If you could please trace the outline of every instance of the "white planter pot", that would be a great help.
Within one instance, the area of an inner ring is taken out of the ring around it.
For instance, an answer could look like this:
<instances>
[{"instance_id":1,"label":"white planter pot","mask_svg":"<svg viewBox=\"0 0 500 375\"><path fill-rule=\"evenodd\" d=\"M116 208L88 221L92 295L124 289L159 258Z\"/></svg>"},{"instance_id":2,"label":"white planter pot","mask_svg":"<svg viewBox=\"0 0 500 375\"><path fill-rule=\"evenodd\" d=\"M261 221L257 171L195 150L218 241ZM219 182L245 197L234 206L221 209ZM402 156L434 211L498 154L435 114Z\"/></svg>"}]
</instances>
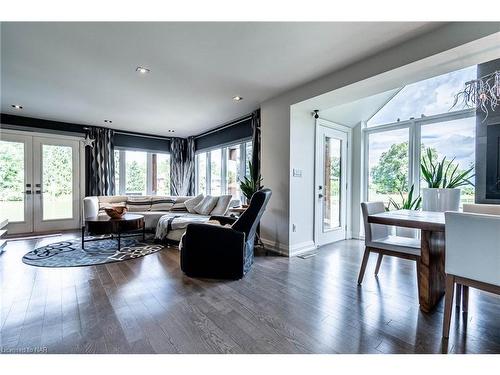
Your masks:
<instances>
[{"instance_id":1,"label":"white planter pot","mask_svg":"<svg viewBox=\"0 0 500 375\"><path fill-rule=\"evenodd\" d=\"M460 198L461 190L457 188L455 189L427 188L423 188L422 191L422 210L427 211L441 212L450 211L458 211L460 204Z\"/></svg>"},{"instance_id":2,"label":"white planter pot","mask_svg":"<svg viewBox=\"0 0 500 375\"><path fill-rule=\"evenodd\" d=\"M418 229L407 228L403 227L396 227L396 235L400 237L413 238L418 238Z\"/></svg>"}]
</instances>

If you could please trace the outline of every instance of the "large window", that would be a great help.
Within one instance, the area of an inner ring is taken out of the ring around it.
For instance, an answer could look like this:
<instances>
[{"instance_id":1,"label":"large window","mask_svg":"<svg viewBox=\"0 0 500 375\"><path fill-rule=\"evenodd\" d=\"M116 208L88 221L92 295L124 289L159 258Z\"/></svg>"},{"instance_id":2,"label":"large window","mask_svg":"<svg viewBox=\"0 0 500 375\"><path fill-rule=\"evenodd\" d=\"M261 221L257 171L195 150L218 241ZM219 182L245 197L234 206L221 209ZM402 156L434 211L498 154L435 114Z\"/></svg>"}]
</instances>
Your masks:
<instances>
[{"instance_id":1,"label":"large window","mask_svg":"<svg viewBox=\"0 0 500 375\"><path fill-rule=\"evenodd\" d=\"M383 201L387 206L390 198L400 203L401 199L399 191L407 191L409 180L409 128L403 128L379 133L368 134L368 201Z\"/></svg>"},{"instance_id":2,"label":"large window","mask_svg":"<svg viewBox=\"0 0 500 375\"><path fill-rule=\"evenodd\" d=\"M115 186L117 194L128 195L170 195L170 155L165 153L158 153L143 151L120 149L115 149L114 153L115 171Z\"/></svg>"},{"instance_id":3,"label":"large window","mask_svg":"<svg viewBox=\"0 0 500 375\"><path fill-rule=\"evenodd\" d=\"M444 157L455 164L459 170L466 170L475 165L475 115L472 109L451 108L455 92L459 91L465 82L476 77L476 66L471 67L406 86L401 90L373 116L363 128L365 148L365 200L385 202L387 207L390 199L394 199L397 203L401 203L401 195L406 196L411 186L414 185L417 194L428 185L421 180L420 161L425 150L429 147L437 161ZM462 203L474 202L474 186L461 187L462 191L461 197Z\"/></svg>"},{"instance_id":4,"label":"large window","mask_svg":"<svg viewBox=\"0 0 500 375\"><path fill-rule=\"evenodd\" d=\"M475 162L475 117L468 117L455 120L440 122L424 125L421 128L421 145L422 151L427 148L430 148L439 161L444 157L449 161L457 165L457 171L464 171L474 166ZM473 186L461 186L461 199L462 203L474 203L474 195L475 191ZM420 186L425 187L423 180ZM471 182L474 182L474 177Z\"/></svg>"},{"instance_id":5,"label":"large window","mask_svg":"<svg viewBox=\"0 0 500 375\"><path fill-rule=\"evenodd\" d=\"M368 127L408 120L413 118L417 119L423 116L431 116L449 112L453 104L455 94L463 88L464 83L476 78L477 66L472 66L467 68L445 74L411 84L404 87L366 123ZM453 108L456 110L461 108Z\"/></svg>"},{"instance_id":6,"label":"large window","mask_svg":"<svg viewBox=\"0 0 500 375\"><path fill-rule=\"evenodd\" d=\"M239 182L244 176L249 174L248 161L251 161L252 147L252 143L249 141L217 148L197 153L196 158L196 179L197 193L213 195L230 194L235 199L243 199Z\"/></svg>"}]
</instances>

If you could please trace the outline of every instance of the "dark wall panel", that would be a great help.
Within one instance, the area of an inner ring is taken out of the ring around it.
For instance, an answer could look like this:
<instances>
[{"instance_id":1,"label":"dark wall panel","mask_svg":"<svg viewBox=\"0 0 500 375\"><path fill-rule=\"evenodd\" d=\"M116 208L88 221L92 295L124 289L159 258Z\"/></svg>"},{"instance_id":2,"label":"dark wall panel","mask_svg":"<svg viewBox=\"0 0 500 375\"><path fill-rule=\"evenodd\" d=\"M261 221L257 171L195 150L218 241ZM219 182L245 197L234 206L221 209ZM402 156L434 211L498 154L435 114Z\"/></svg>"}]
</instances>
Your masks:
<instances>
[{"instance_id":1,"label":"dark wall panel","mask_svg":"<svg viewBox=\"0 0 500 375\"><path fill-rule=\"evenodd\" d=\"M85 125L54 121L28 117L4 114L1 114L1 122L3 127L7 128L20 130L62 134L67 133L71 133L81 135L85 134ZM167 138L152 138L145 135L130 133L131 134L116 133L114 137L114 146L148 150L151 151L166 152L170 152L170 140Z\"/></svg>"},{"instance_id":2,"label":"dark wall panel","mask_svg":"<svg viewBox=\"0 0 500 375\"><path fill-rule=\"evenodd\" d=\"M115 147L121 147L135 149L141 149L151 151L166 152L170 152L170 139L144 137L133 135L119 133L121 134L115 134L114 139L114 143Z\"/></svg>"},{"instance_id":3,"label":"dark wall panel","mask_svg":"<svg viewBox=\"0 0 500 375\"><path fill-rule=\"evenodd\" d=\"M0 118L2 125L8 128L30 131L37 131L51 133L76 133L85 134L84 125L55 121L41 119L28 117L5 114L1 114Z\"/></svg>"},{"instance_id":4,"label":"dark wall panel","mask_svg":"<svg viewBox=\"0 0 500 375\"><path fill-rule=\"evenodd\" d=\"M252 137L252 133L251 118L248 119L231 126L200 136L195 139L195 148L197 151L200 150L215 147L222 144L225 144L243 139Z\"/></svg>"}]
</instances>

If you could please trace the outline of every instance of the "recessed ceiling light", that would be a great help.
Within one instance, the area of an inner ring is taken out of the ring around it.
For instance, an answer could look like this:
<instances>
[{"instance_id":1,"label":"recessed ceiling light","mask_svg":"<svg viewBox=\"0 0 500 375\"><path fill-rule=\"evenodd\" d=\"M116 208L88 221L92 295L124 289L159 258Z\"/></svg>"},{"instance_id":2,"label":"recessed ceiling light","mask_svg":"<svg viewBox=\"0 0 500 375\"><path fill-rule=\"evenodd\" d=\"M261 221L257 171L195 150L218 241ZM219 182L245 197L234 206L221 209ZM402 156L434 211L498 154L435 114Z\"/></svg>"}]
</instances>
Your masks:
<instances>
[{"instance_id":1,"label":"recessed ceiling light","mask_svg":"<svg viewBox=\"0 0 500 375\"><path fill-rule=\"evenodd\" d=\"M234 96L232 99L235 101L239 101L243 100L243 97L239 96Z\"/></svg>"},{"instance_id":2,"label":"recessed ceiling light","mask_svg":"<svg viewBox=\"0 0 500 375\"><path fill-rule=\"evenodd\" d=\"M111 123L114 121L105 119L104 122L107 123Z\"/></svg>"},{"instance_id":3,"label":"recessed ceiling light","mask_svg":"<svg viewBox=\"0 0 500 375\"><path fill-rule=\"evenodd\" d=\"M144 67L138 66L136 69L137 72L141 74L146 74L150 72L150 69Z\"/></svg>"},{"instance_id":4,"label":"recessed ceiling light","mask_svg":"<svg viewBox=\"0 0 500 375\"><path fill-rule=\"evenodd\" d=\"M19 110L23 109L23 106L16 104L12 104L11 107L16 109Z\"/></svg>"}]
</instances>

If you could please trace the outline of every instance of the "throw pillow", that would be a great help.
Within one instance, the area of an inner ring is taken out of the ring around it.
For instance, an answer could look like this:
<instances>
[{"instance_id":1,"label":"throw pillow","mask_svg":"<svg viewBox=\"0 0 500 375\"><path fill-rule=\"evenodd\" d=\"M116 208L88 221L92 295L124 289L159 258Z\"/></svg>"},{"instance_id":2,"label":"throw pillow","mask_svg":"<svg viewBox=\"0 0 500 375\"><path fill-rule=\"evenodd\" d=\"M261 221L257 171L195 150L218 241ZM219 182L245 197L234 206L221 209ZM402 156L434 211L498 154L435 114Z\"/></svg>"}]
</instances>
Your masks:
<instances>
[{"instance_id":1,"label":"throw pillow","mask_svg":"<svg viewBox=\"0 0 500 375\"><path fill-rule=\"evenodd\" d=\"M211 215L224 215L228 209L232 199L232 195L223 195L219 197L217 203L215 207L211 212Z\"/></svg>"},{"instance_id":2,"label":"throw pillow","mask_svg":"<svg viewBox=\"0 0 500 375\"><path fill-rule=\"evenodd\" d=\"M179 202L181 203L176 203L171 207L170 211L173 212L188 212L186 206L184 202Z\"/></svg>"},{"instance_id":3,"label":"throw pillow","mask_svg":"<svg viewBox=\"0 0 500 375\"><path fill-rule=\"evenodd\" d=\"M194 211L199 214L202 215L209 215L216 205L219 198L217 197L212 196L208 195L208 196L204 197L202 201L197 205L194 207Z\"/></svg>"},{"instance_id":4,"label":"throw pillow","mask_svg":"<svg viewBox=\"0 0 500 375\"><path fill-rule=\"evenodd\" d=\"M127 207L129 212L139 212L150 211L151 207L151 197L142 197L138 196L134 197L130 196L132 197L129 197L127 203Z\"/></svg>"},{"instance_id":5,"label":"throw pillow","mask_svg":"<svg viewBox=\"0 0 500 375\"><path fill-rule=\"evenodd\" d=\"M170 196L153 196L152 198L151 207L151 211L169 211L173 206L175 202L175 198Z\"/></svg>"},{"instance_id":6,"label":"throw pillow","mask_svg":"<svg viewBox=\"0 0 500 375\"><path fill-rule=\"evenodd\" d=\"M203 199L204 198L203 194L199 194L199 195L193 198L186 200L184 203L189 213L194 213L195 215L196 211L194 209L194 207L200 203Z\"/></svg>"}]
</instances>

